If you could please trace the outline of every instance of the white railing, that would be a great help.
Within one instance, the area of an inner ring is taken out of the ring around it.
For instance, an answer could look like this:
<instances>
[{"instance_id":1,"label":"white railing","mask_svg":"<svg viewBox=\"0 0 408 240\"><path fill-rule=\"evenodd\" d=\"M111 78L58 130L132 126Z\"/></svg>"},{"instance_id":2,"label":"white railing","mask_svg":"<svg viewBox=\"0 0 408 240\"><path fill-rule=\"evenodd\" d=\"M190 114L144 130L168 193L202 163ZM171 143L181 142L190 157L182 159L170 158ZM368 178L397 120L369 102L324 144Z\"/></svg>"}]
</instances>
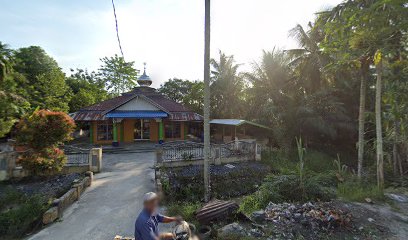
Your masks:
<instances>
[{"instance_id":1,"label":"white railing","mask_svg":"<svg viewBox=\"0 0 408 240\"><path fill-rule=\"evenodd\" d=\"M176 141L162 144L157 146L157 162L170 162L189 161L204 160L204 144L200 143L185 141ZM256 156L257 148L256 142L253 140L237 140L228 143L222 144L211 144L210 153L210 158L215 159L242 158L241 159L247 158L247 160L255 160Z\"/></svg>"}]
</instances>

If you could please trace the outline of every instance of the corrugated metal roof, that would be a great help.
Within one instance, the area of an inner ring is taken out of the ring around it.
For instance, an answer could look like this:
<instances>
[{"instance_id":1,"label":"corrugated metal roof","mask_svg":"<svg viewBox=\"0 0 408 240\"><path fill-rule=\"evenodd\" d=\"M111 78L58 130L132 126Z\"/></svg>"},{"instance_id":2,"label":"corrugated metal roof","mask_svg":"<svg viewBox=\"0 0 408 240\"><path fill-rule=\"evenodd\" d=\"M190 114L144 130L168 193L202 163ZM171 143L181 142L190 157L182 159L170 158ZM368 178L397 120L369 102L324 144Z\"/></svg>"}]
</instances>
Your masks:
<instances>
[{"instance_id":1,"label":"corrugated metal roof","mask_svg":"<svg viewBox=\"0 0 408 240\"><path fill-rule=\"evenodd\" d=\"M106 117L109 118L154 118L164 118L168 116L168 114L162 111L141 111L137 110L139 111L112 111L106 114Z\"/></svg>"},{"instance_id":2,"label":"corrugated metal roof","mask_svg":"<svg viewBox=\"0 0 408 240\"><path fill-rule=\"evenodd\" d=\"M86 111L80 110L80 111L73 113L70 114L71 117L76 121L101 121L108 120L105 118L105 114L104 116L103 111Z\"/></svg>"},{"instance_id":3,"label":"corrugated metal roof","mask_svg":"<svg viewBox=\"0 0 408 240\"><path fill-rule=\"evenodd\" d=\"M244 124L247 124L271 130L272 129L264 125L259 124L245 120L239 119L212 119L214 120L210 120L210 124L230 125L235 126L240 126Z\"/></svg>"},{"instance_id":4,"label":"corrugated metal roof","mask_svg":"<svg viewBox=\"0 0 408 240\"><path fill-rule=\"evenodd\" d=\"M244 123L245 121L246 120L234 119L214 119L210 121L210 124L214 124L231 125L238 126Z\"/></svg>"},{"instance_id":5,"label":"corrugated metal roof","mask_svg":"<svg viewBox=\"0 0 408 240\"><path fill-rule=\"evenodd\" d=\"M203 121L203 116L200 115L196 113L192 112L171 112L169 118L170 120L179 121Z\"/></svg>"},{"instance_id":6,"label":"corrugated metal roof","mask_svg":"<svg viewBox=\"0 0 408 240\"><path fill-rule=\"evenodd\" d=\"M168 113L167 117L171 120L178 121L203 121L203 117L198 114L193 112L183 105L172 100L157 92L154 88L148 87L138 87L129 92L125 93L121 96L116 97L82 109L77 112L72 114L74 121L91 121L106 120L106 116L103 114L107 114L138 96L142 97L148 101L152 104L160 109L164 112Z\"/></svg>"},{"instance_id":7,"label":"corrugated metal roof","mask_svg":"<svg viewBox=\"0 0 408 240\"><path fill-rule=\"evenodd\" d=\"M80 111L107 111L112 110L120 106L137 96L135 95L124 95L109 99L90 106L80 109Z\"/></svg>"},{"instance_id":8,"label":"corrugated metal roof","mask_svg":"<svg viewBox=\"0 0 408 240\"><path fill-rule=\"evenodd\" d=\"M222 220L233 213L238 210L239 207L237 203L230 201L212 200L214 201L212 201L205 205L200 209L196 211L196 217L199 222L203 224L206 224L212 222L210 221L218 220Z\"/></svg>"}]
</instances>

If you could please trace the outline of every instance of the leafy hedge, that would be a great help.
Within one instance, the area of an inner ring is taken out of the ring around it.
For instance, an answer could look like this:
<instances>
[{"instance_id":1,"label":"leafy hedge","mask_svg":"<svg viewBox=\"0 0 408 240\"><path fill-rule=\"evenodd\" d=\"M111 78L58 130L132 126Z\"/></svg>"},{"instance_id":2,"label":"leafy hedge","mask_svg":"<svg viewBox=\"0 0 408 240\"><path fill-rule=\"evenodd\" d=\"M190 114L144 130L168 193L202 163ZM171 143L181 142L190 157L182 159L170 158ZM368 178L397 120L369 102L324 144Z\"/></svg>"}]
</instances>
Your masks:
<instances>
[{"instance_id":1,"label":"leafy hedge","mask_svg":"<svg viewBox=\"0 0 408 240\"><path fill-rule=\"evenodd\" d=\"M36 224L40 222L42 214L46 211L47 207L42 198L39 196L28 197L14 190L8 190L0 199L0 239L15 238L20 238L26 233L34 228Z\"/></svg>"}]
</instances>

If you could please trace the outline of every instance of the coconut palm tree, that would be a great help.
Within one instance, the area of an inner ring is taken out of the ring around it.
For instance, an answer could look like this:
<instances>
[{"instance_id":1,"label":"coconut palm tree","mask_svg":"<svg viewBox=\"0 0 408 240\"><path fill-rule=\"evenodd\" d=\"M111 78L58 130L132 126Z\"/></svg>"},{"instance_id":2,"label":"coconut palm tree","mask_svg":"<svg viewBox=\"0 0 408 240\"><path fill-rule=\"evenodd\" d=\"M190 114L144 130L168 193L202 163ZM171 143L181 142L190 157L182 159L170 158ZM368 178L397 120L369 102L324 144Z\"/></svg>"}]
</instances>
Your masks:
<instances>
[{"instance_id":1,"label":"coconut palm tree","mask_svg":"<svg viewBox=\"0 0 408 240\"><path fill-rule=\"evenodd\" d=\"M337 98L334 91L330 88L319 90L312 94L305 94L305 85L308 85L303 81L299 81L298 77L289 65L290 59L285 52L274 49L273 51L264 53L261 63L255 63L253 72L247 74L246 76L253 87L249 91L250 111L248 116L258 116L260 119L251 119L273 127L274 136L280 146L289 151L293 145L295 138L301 135L307 145L309 139L314 139L320 143L324 144L327 140L334 140L340 131L351 130L349 118L343 105Z\"/></svg>"},{"instance_id":2,"label":"coconut palm tree","mask_svg":"<svg viewBox=\"0 0 408 240\"><path fill-rule=\"evenodd\" d=\"M242 100L244 87L244 84L242 79L237 72L239 65L234 63L234 56L228 56L224 53L220 51L219 54L219 60L211 59L212 72L211 83L211 102L212 116L215 118L238 118L242 117L244 109L244 105Z\"/></svg>"},{"instance_id":3,"label":"coconut palm tree","mask_svg":"<svg viewBox=\"0 0 408 240\"><path fill-rule=\"evenodd\" d=\"M7 44L2 44L4 43L0 42L0 82L2 82L6 76L6 75L10 73L12 65L12 50L10 49L9 48Z\"/></svg>"},{"instance_id":4,"label":"coconut palm tree","mask_svg":"<svg viewBox=\"0 0 408 240\"><path fill-rule=\"evenodd\" d=\"M311 94L321 89L325 79L324 80L322 69L326 66L329 61L328 57L319 46L319 44L323 39L321 31L318 26L314 26L309 21L309 30L305 31L303 27L299 24L289 31L289 35L295 39L301 48L286 50L291 60L290 65L295 69L295 73L300 80L305 82L304 86L306 93Z\"/></svg>"}]
</instances>

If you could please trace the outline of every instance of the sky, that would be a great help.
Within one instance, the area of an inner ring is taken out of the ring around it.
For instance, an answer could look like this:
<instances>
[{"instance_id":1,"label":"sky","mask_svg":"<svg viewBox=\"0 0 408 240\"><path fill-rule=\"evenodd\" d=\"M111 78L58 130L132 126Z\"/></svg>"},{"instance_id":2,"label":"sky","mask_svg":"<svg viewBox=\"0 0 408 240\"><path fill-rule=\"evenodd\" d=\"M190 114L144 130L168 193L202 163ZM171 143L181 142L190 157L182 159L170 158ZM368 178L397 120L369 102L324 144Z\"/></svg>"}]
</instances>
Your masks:
<instances>
[{"instance_id":1,"label":"sky","mask_svg":"<svg viewBox=\"0 0 408 240\"><path fill-rule=\"evenodd\" d=\"M41 46L48 54L54 58L67 74L71 68L97 70L101 63L100 58L120 53L116 36L115 24L111 0L0 0L0 41L9 45L13 48L27 47L33 45ZM143 62L147 62L147 73L153 78L153 87L158 87L162 83L173 77L192 80L203 80L204 26L204 0L115 0L121 42L126 61L134 61L137 69L143 69ZM217 58L220 50L235 57L236 63L241 64L241 70L250 70L251 63L259 61L263 50L271 50L275 47L285 49L297 47L296 42L288 36L288 31L298 24L305 26L315 18L315 13L338 4L340 0L211 0L211 58Z\"/></svg>"}]
</instances>

